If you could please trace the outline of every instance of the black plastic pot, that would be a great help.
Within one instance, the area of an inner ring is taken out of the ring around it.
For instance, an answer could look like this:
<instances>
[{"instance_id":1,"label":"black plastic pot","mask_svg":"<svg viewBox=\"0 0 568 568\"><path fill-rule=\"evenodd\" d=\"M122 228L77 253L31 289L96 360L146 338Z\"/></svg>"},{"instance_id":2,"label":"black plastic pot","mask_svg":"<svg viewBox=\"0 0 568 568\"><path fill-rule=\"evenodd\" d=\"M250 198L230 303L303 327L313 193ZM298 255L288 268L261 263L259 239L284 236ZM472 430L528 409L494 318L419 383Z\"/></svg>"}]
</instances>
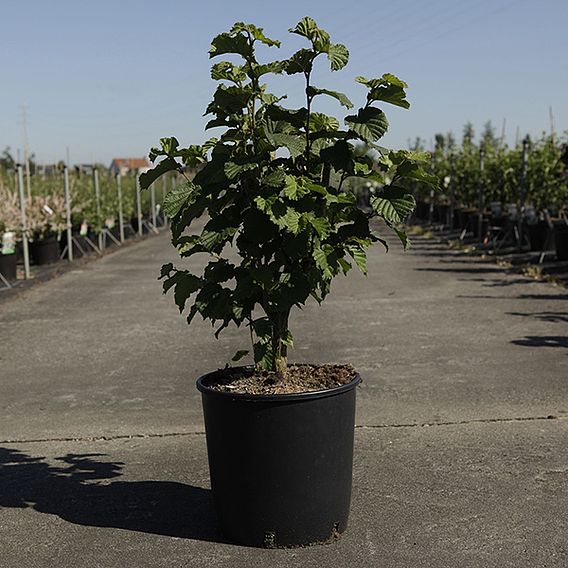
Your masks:
<instances>
[{"instance_id":1,"label":"black plastic pot","mask_svg":"<svg viewBox=\"0 0 568 568\"><path fill-rule=\"evenodd\" d=\"M568 260L568 225L556 225L554 228L554 236L556 252L556 258L561 261Z\"/></svg>"},{"instance_id":2,"label":"black plastic pot","mask_svg":"<svg viewBox=\"0 0 568 568\"><path fill-rule=\"evenodd\" d=\"M59 244L56 237L49 237L49 238L31 242L29 244L30 257L35 265L44 265L54 263L59 261L60 255Z\"/></svg>"},{"instance_id":3,"label":"black plastic pot","mask_svg":"<svg viewBox=\"0 0 568 568\"><path fill-rule=\"evenodd\" d=\"M540 251L544 250L548 233L549 227L547 221L540 221L535 224L527 224L525 227L529 238L531 251Z\"/></svg>"},{"instance_id":4,"label":"black plastic pot","mask_svg":"<svg viewBox=\"0 0 568 568\"><path fill-rule=\"evenodd\" d=\"M11 254L0 254L0 273L6 280L11 281L16 280L17 276L17 253Z\"/></svg>"},{"instance_id":5,"label":"black plastic pot","mask_svg":"<svg viewBox=\"0 0 568 568\"><path fill-rule=\"evenodd\" d=\"M235 394L216 391L206 386L218 373L227 371L219 371L199 377L197 387L202 393L212 491L221 529L226 537L237 543L259 547L281 547L300 546L333 540L347 528L351 493L356 387L361 380L358 374L349 384L323 391L282 395L257 395ZM230 370L237 373L252 372L249 367Z\"/></svg>"},{"instance_id":6,"label":"black plastic pot","mask_svg":"<svg viewBox=\"0 0 568 568\"><path fill-rule=\"evenodd\" d=\"M418 201L416 207L416 212L415 214L418 219L423 220L428 220L429 216L429 203L427 203L423 201Z\"/></svg>"}]
</instances>

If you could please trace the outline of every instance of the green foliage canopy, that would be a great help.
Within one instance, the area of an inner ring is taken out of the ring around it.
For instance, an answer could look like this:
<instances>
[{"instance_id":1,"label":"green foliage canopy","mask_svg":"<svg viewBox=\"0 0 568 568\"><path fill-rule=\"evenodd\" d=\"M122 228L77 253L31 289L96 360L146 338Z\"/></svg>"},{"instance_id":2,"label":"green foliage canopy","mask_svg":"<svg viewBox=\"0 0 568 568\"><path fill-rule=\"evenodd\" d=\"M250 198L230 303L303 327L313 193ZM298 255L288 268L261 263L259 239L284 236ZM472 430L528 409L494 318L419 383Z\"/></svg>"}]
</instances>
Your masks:
<instances>
[{"instance_id":1,"label":"green foliage canopy","mask_svg":"<svg viewBox=\"0 0 568 568\"><path fill-rule=\"evenodd\" d=\"M414 199L402 183L405 178L433 184L436 179L422 170L422 163L430 158L423 153L385 150L376 144L389 128L386 116L376 103L384 102L407 108L406 83L390 73L374 79L356 78L367 90L366 104L344 118L342 127L338 119L313 110L313 104L321 97L330 97L349 110L354 105L345 94L311 85L311 75L317 59L325 57L332 71L339 71L348 63L349 53L345 45L332 43L328 32L319 28L314 20L306 16L290 32L307 39L307 45L286 59L262 63L257 60L255 46L280 47L280 42L267 37L263 30L251 24L236 23L230 31L214 37L209 54L213 58L224 55L240 57L239 64L224 60L213 65L210 77L220 82L205 113L211 117L205 129L222 128L222 133L199 146L180 147L176 138L161 138L160 147L149 151L156 167L139 177L143 189L168 171L199 168L195 177L172 190L165 198L164 209L171 220L172 242L183 259L203 252L211 257L201 275L167 264L162 267L161 276L165 292L171 289L180 312L188 311L188 323L198 314L217 326L216 335L230 324L250 326L255 363L281 373L287 365L287 351L294 343L288 326L292 307L302 307L310 297L321 303L329 293L333 277L347 273L355 265L366 274L366 251L373 242L386 242L372 231L369 220L378 216L394 229L405 246L408 238L398 226L415 207ZM285 98L271 93L261 79L270 74L301 75L305 81L306 105L300 108L286 108L279 103ZM357 207L354 195L343 188L349 178L367 179L376 187L370 212ZM207 221L199 234L186 234L193 221L206 214ZM378 151L378 162L355 150L360 143ZM223 255L229 245L237 251L239 263L232 262ZM237 360L247 352L241 350L232 360Z\"/></svg>"}]
</instances>

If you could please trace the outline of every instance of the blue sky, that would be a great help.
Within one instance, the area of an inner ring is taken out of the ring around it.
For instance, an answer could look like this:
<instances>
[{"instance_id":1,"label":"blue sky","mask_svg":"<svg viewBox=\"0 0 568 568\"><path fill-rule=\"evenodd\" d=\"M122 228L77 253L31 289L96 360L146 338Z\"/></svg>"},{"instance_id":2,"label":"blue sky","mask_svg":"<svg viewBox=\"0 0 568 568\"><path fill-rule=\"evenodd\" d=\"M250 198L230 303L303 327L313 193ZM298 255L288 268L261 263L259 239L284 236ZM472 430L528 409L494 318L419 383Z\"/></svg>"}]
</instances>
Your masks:
<instances>
[{"instance_id":1,"label":"blue sky","mask_svg":"<svg viewBox=\"0 0 568 568\"><path fill-rule=\"evenodd\" d=\"M26 106L30 149L41 163L65 158L68 147L72 163L94 161L109 162L114 157L145 155L161 136L175 135L183 143L199 143L207 138L202 115L216 84L209 77L208 47L213 36L228 29L236 21L252 22L264 28L267 35L284 41L281 50L272 49L264 55L280 60L302 46L302 39L286 33L302 16L309 15L331 34L332 41L346 44L351 54L349 66L331 75L323 63L314 78L317 85L346 92L355 103L363 100L364 88L353 81L356 75L375 77L389 71L409 82L410 111L385 107L391 126L383 141L385 146L404 147L418 135L428 140L437 132L453 131L458 137L469 119L479 132L489 119L500 133L505 118L508 142L515 140L516 131L538 135L549 128L549 105L553 110L557 132L568 130L568 2L564 0L419 0L338 2L330 0L272 2L255 0L226 1L124 0L88 2L61 0L3 0L0 40L0 152L5 147L22 148L22 105ZM297 75L286 89L281 79L273 82L273 92L290 94L288 104L300 106L302 88ZM342 108L331 100L318 109L343 118Z\"/></svg>"}]
</instances>

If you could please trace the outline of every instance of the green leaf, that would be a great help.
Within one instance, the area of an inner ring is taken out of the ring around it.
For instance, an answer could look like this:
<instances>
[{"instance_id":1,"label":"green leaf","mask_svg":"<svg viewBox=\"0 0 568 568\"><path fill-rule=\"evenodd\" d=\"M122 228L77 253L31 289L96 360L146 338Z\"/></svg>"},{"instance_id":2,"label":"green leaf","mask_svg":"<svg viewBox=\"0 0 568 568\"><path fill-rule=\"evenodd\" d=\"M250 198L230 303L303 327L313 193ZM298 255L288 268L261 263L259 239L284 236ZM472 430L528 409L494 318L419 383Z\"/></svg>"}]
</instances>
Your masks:
<instances>
[{"instance_id":1,"label":"green leaf","mask_svg":"<svg viewBox=\"0 0 568 568\"><path fill-rule=\"evenodd\" d=\"M394 227L391 227L395 232L399 238L403 246L404 250L407 250L411 245L410 238L409 240L408 236L404 230L393 226Z\"/></svg>"},{"instance_id":2,"label":"green leaf","mask_svg":"<svg viewBox=\"0 0 568 568\"><path fill-rule=\"evenodd\" d=\"M148 189L159 177L168 172L179 169L179 164L171 156L159 162L154 168L153 168L143 173L139 176L140 189Z\"/></svg>"},{"instance_id":3,"label":"green leaf","mask_svg":"<svg viewBox=\"0 0 568 568\"><path fill-rule=\"evenodd\" d=\"M308 96L313 97L322 94L327 95L334 98L339 101L341 105L345 106L347 108L352 108L353 104L348 97L344 94L340 92L333 91L326 89L322 89L311 86L306 89Z\"/></svg>"},{"instance_id":4,"label":"green leaf","mask_svg":"<svg viewBox=\"0 0 568 568\"><path fill-rule=\"evenodd\" d=\"M238 350L235 354L231 359L231 361L236 362L237 362L247 355L249 354L249 350Z\"/></svg>"},{"instance_id":5,"label":"green leaf","mask_svg":"<svg viewBox=\"0 0 568 568\"><path fill-rule=\"evenodd\" d=\"M270 172L262 178L263 184L269 187L279 188L283 186L286 181L286 177L284 169L280 167Z\"/></svg>"},{"instance_id":6,"label":"green leaf","mask_svg":"<svg viewBox=\"0 0 568 568\"><path fill-rule=\"evenodd\" d=\"M357 115L350 115L345 118L345 124L363 140L371 143L381 138L386 132L388 128L388 122L384 113L379 109L375 107L366 107L359 110Z\"/></svg>"},{"instance_id":7,"label":"green leaf","mask_svg":"<svg viewBox=\"0 0 568 568\"><path fill-rule=\"evenodd\" d=\"M331 64L331 70L336 71L341 69L346 66L349 60L349 52L346 47L342 44L331 44L327 52L328 58Z\"/></svg>"},{"instance_id":8,"label":"green leaf","mask_svg":"<svg viewBox=\"0 0 568 568\"><path fill-rule=\"evenodd\" d=\"M360 76L356 78L356 81L363 84L369 88L368 101L378 100L386 102L406 109L410 108L410 104L406 99L405 89L408 85L403 81L394 75L387 73L380 78L374 79L370 79Z\"/></svg>"},{"instance_id":9,"label":"green leaf","mask_svg":"<svg viewBox=\"0 0 568 568\"><path fill-rule=\"evenodd\" d=\"M254 356L255 364L261 368L267 370L272 370L272 359L273 361L272 347L270 342L265 342L259 341L253 345L254 352Z\"/></svg>"},{"instance_id":10,"label":"green leaf","mask_svg":"<svg viewBox=\"0 0 568 568\"><path fill-rule=\"evenodd\" d=\"M335 117L329 116L323 113L319 112L310 113L310 132L325 131L331 131L339 129L339 121Z\"/></svg>"},{"instance_id":11,"label":"green leaf","mask_svg":"<svg viewBox=\"0 0 568 568\"><path fill-rule=\"evenodd\" d=\"M178 272L179 278L175 286L174 295L175 302L179 309L180 313L182 313L185 307L186 302L190 295L200 289L202 285L201 279L194 275L183 272Z\"/></svg>"},{"instance_id":12,"label":"green leaf","mask_svg":"<svg viewBox=\"0 0 568 568\"><path fill-rule=\"evenodd\" d=\"M315 56L312 50L306 49L300 49L287 60L285 61L286 65L285 70L288 75L300 73L307 73L311 72L313 65L313 60Z\"/></svg>"},{"instance_id":13,"label":"green leaf","mask_svg":"<svg viewBox=\"0 0 568 568\"><path fill-rule=\"evenodd\" d=\"M309 190L304 187L295 176L285 175L285 181L284 194L292 200L296 200L303 196L307 194Z\"/></svg>"},{"instance_id":14,"label":"green leaf","mask_svg":"<svg viewBox=\"0 0 568 568\"><path fill-rule=\"evenodd\" d=\"M169 276L173 269L173 265L171 262L166 264L162 265L160 275L158 279L161 279Z\"/></svg>"},{"instance_id":15,"label":"green leaf","mask_svg":"<svg viewBox=\"0 0 568 568\"><path fill-rule=\"evenodd\" d=\"M289 32L299 35L306 38L311 41L316 51L327 52L330 46L330 36L326 31L318 27L315 21L309 17L304 17L294 28L290 28Z\"/></svg>"},{"instance_id":16,"label":"green leaf","mask_svg":"<svg viewBox=\"0 0 568 568\"><path fill-rule=\"evenodd\" d=\"M245 35L240 34L222 33L215 37L212 42L209 52L210 58L229 53L233 53L238 54L246 58L251 56L252 52L248 41Z\"/></svg>"},{"instance_id":17,"label":"green leaf","mask_svg":"<svg viewBox=\"0 0 568 568\"><path fill-rule=\"evenodd\" d=\"M305 147L305 139L300 136L290 134L278 133L271 134L267 134L267 138L271 145L272 145L276 148L285 147L289 152L291 157L294 159L303 154Z\"/></svg>"},{"instance_id":18,"label":"green leaf","mask_svg":"<svg viewBox=\"0 0 568 568\"><path fill-rule=\"evenodd\" d=\"M367 256L365 251L360 246L356 245L350 245L346 247L348 252L353 259L360 270L364 275L367 275Z\"/></svg>"},{"instance_id":19,"label":"green leaf","mask_svg":"<svg viewBox=\"0 0 568 568\"><path fill-rule=\"evenodd\" d=\"M295 347L294 346L294 342L293 337L290 331L286 330L283 335L281 339L282 343L288 347L291 348Z\"/></svg>"},{"instance_id":20,"label":"green leaf","mask_svg":"<svg viewBox=\"0 0 568 568\"><path fill-rule=\"evenodd\" d=\"M266 115L270 120L278 122L280 121L285 122L296 128L302 128L306 125L307 112L307 108L293 109L287 109L277 105L271 105L266 110Z\"/></svg>"},{"instance_id":21,"label":"green leaf","mask_svg":"<svg viewBox=\"0 0 568 568\"><path fill-rule=\"evenodd\" d=\"M226 176L229 180L233 179L245 171L252 170L258 167L258 164L253 162L249 163L239 164L232 162L226 162L224 166L224 172Z\"/></svg>"},{"instance_id":22,"label":"green leaf","mask_svg":"<svg viewBox=\"0 0 568 568\"><path fill-rule=\"evenodd\" d=\"M269 38L264 34L263 29L258 27L253 24L246 24L242 22L238 22L234 24L231 30L232 33L242 32L246 32L250 33L255 40L260 41L264 44L270 47L273 46L280 47L281 42L277 40L273 40Z\"/></svg>"},{"instance_id":23,"label":"green leaf","mask_svg":"<svg viewBox=\"0 0 568 568\"><path fill-rule=\"evenodd\" d=\"M415 200L413 195L403 188L393 187L385 187L381 194L372 197L370 201L373 209L375 213L384 219L389 223L402 223L406 218L415 208Z\"/></svg>"},{"instance_id":24,"label":"green leaf","mask_svg":"<svg viewBox=\"0 0 568 568\"><path fill-rule=\"evenodd\" d=\"M176 216L192 194L197 188L193 183L188 181L173 188L165 197L163 203L163 210L166 215L171 218Z\"/></svg>"},{"instance_id":25,"label":"green leaf","mask_svg":"<svg viewBox=\"0 0 568 568\"><path fill-rule=\"evenodd\" d=\"M344 140L337 140L333 146L321 150L320 153L321 160L324 162L330 163L336 171L342 170L348 173L354 173L353 151L350 145Z\"/></svg>"},{"instance_id":26,"label":"green leaf","mask_svg":"<svg viewBox=\"0 0 568 568\"><path fill-rule=\"evenodd\" d=\"M241 66L235 66L232 62L222 61L213 65L211 69L211 78L214 80L227 80L236 83L246 80L246 75Z\"/></svg>"},{"instance_id":27,"label":"green leaf","mask_svg":"<svg viewBox=\"0 0 568 568\"><path fill-rule=\"evenodd\" d=\"M174 137L164 137L160 139L160 144L164 153L167 155L172 155L177 151L179 144L178 140Z\"/></svg>"},{"instance_id":28,"label":"green leaf","mask_svg":"<svg viewBox=\"0 0 568 568\"><path fill-rule=\"evenodd\" d=\"M289 62L286 61L275 61L270 63L262 64L254 64L251 69L251 73L255 78L259 78L264 75L268 73L279 74L283 72L286 68Z\"/></svg>"},{"instance_id":29,"label":"green leaf","mask_svg":"<svg viewBox=\"0 0 568 568\"><path fill-rule=\"evenodd\" d=\"M329 222L326 218L320 217L316 217L312 215L308 215L308 220L309 224L315 229L321 239L325 239L329 234L331 230L331 226Z\"/></svg>"}]
</instances>

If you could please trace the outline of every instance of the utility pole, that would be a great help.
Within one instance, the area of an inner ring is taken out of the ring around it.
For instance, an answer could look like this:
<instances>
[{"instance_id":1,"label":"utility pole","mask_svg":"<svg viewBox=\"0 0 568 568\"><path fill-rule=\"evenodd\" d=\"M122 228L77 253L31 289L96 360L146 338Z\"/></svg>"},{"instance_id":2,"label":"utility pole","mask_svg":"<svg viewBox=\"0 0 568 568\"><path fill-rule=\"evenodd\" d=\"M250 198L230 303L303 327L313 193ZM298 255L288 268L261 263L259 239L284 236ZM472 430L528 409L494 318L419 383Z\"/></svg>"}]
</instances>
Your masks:
<instances>
[{"instance_id":1,"label":"utility pole","mask_svg":"<svg viewBox=\"0 0 568 568\"><path fill-rule=\"evenodd\" d=\"M31 187L30 174L29 151L28 139L27 126L27 106L22 104L21 108L22 114L23 142L24 158L24 162L26 181L26 185L27 195L28 199L31 198Z\"/></svg>"},{"instance_id":2,"label":"utility pole","mask_svg":"<svg viewBox=\"0 0 568 568\"><path fill-rule=\"evenodd\" d=\"M549 107L549 116L550 124L551 136L551 140L554 145L555 142L555 125L554 116L551 104Z\"/></svg>"},{"instance_id":3,"label":"utility pole","mask_svg":"<svg viewBox=\"0 0 568 568\"><path fill-rule=\"evenodd\" d=\"M504 117L502 126L501 137L500 146L503 147L505 142L506 124L506 117L505 119Z\"/></svg>"}]
</instances>

